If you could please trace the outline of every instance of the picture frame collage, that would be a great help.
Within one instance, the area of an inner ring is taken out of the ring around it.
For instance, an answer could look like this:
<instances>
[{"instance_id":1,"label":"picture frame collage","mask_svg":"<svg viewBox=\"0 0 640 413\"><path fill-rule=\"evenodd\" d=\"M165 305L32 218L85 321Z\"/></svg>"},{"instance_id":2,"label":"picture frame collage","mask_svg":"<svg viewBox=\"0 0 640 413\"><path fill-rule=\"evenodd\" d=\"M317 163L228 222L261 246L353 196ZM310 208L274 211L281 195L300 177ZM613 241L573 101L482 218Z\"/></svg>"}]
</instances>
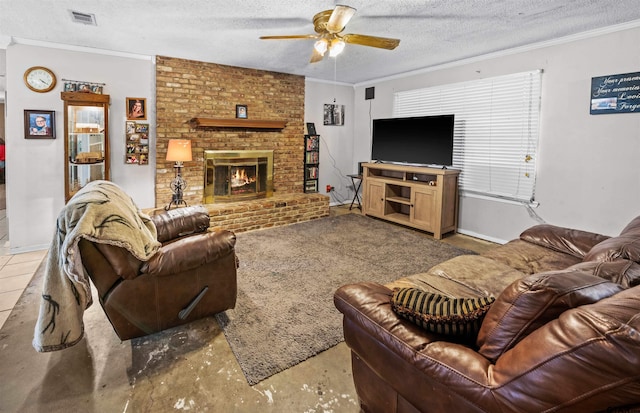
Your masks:
<instances>
[{"instance_id":1,"label":"picture frame collage","mask_svg":"<svg viewBox=\"0 0 640 413\"><path fill-rule=\"evenodd\" d=\"M126 121L126 145L125 164L148 165L149 161L149 125L150 124L132 121Z\"/></svg>"},{"instance_id":2,"label":"picture frame collage","mask_svg":"<svg viewBox=\"0 0 640 413\"><path fill-rule=\"evenodd\" d=\"M103 94L104 83L97 83L93 82L72 80L66 79L62 79L64 83L64 92L78 92L98 94Z\"/></svg>"}]
</instances>

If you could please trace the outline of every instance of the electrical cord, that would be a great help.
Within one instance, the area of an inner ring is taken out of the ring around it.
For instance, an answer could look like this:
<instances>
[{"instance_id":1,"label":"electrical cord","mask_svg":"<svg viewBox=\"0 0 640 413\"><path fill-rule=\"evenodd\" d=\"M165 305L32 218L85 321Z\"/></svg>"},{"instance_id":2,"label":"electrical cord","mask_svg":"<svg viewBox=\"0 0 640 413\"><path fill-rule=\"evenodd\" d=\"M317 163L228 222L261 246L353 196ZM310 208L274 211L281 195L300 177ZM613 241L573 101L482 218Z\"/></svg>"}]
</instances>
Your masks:
<instances>
[{"instance_id":1,"label":"electrical cord","mask_svg":"<svg viewBox=\"0 0 640 413\"><path fill-rule=\"evenodd\" d=\"M341 170L337 165L337 163L330 151L328 145L321 135L320 137L320 142L324 145L327 154L331 160L331 165L334 169L333 173L337 175L340 185L340 191L344 188L348 188L349 182L346 175ZM332 200L334 199L338 203L344 203L349 196L345 197L336 190L338 189L334 187L334 189L329 193Z\"/></svg>"},{"instance_id":2,"label":"electrical cord","mask_svg":"<svg viewBox=\"0 0 640 413\"><path fill-rule=\"evenodd\" d=\"M526 203L522 204L525 206L530 217L536 221L541 224L546 224L546 222L543 218L539 216L535 210L532 207L530 203Z\"/></svg>"}]
</instances>

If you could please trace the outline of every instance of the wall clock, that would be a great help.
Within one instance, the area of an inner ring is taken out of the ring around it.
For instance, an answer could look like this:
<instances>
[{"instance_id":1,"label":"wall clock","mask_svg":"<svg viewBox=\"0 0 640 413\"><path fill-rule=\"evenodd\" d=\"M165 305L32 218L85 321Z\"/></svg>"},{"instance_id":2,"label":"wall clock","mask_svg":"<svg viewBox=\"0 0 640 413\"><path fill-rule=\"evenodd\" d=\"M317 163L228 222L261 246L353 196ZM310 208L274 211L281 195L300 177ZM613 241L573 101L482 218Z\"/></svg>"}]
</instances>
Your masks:
<instances>
[{"instance_id":1,"label":"wall clock","mask_svg":"<svg viewBox=\"0 0 640 413\"><path fill-rule=\"evenodd\" d=\"M33 91L43 93L51 91L56 86L56 76L50 69L40 66L35 66L26 70L24 74L24 81L27 87Z\"/></svg>"}]
</instances>

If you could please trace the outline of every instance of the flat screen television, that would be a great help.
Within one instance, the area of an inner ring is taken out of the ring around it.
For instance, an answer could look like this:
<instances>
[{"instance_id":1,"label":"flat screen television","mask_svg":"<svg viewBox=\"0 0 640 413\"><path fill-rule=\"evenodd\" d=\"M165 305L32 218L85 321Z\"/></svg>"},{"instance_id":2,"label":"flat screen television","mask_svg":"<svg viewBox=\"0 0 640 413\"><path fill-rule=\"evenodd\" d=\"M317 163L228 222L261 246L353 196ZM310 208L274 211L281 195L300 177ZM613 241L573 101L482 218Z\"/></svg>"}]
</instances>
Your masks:
<instances>
[{"instance_id":1,"label":"flat screen television","mask_svg":"<svg viewBox=\"0 0 640 413\"><path fill-rule=\"evenodd\" d=\"M379 162L445 166L451 166L453 162L453 141L454 115L440 115L436 116L378 119L373 120L372 152L371 159Z\"/></svg>"}]
</instances>

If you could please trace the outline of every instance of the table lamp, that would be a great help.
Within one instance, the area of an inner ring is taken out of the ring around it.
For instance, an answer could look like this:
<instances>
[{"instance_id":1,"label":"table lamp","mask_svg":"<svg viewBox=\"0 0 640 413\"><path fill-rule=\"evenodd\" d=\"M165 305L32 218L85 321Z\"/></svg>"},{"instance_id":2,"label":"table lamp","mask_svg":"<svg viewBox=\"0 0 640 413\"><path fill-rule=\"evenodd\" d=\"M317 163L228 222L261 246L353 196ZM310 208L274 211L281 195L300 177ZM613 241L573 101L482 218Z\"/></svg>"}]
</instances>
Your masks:
<instances>
[{"instance_id":1,"label":"table lamp","mask_svg":"<svg viewBox=\"0 0 640 413\"><path fill-rule=\"evenodd\" d=\"M170 139L168 145L166 160L169 161L174 161L175 177L170 186L173 192L172 201L164 208L168 211L173 203L176 207L182 204L187 207L187 203L183 199L183 192L187 185L186 181L181 177L181 170L183 166L183 161L192 161L191 141L187 139Z\"/></svg>"}]
</instances>

